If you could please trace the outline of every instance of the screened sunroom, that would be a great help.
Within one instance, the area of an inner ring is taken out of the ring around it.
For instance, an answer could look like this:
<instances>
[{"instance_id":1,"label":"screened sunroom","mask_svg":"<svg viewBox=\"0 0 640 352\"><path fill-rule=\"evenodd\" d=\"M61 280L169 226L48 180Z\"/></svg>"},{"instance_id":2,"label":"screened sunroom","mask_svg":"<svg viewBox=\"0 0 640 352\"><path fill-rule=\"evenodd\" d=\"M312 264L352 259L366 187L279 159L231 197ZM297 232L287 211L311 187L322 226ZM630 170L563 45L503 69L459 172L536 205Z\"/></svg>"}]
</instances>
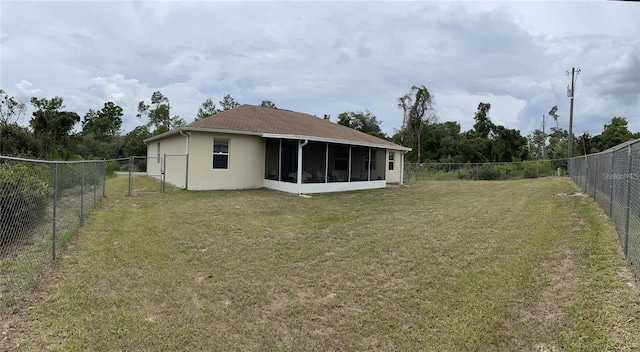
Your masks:
<instances>
[{"instance_id":1,"label":"screened sunroom","mask_svg":"<svg viewBox=\"0 0 640 352\"><path fill-rule=\"evenodd\" d=\"M386 185L386 149L368 146L352 145L318 141L267 138L265 152L265 187L283 190L289 192L298 189L298 193L312 193L377 188Z\"/></svg>"}]
</instances>

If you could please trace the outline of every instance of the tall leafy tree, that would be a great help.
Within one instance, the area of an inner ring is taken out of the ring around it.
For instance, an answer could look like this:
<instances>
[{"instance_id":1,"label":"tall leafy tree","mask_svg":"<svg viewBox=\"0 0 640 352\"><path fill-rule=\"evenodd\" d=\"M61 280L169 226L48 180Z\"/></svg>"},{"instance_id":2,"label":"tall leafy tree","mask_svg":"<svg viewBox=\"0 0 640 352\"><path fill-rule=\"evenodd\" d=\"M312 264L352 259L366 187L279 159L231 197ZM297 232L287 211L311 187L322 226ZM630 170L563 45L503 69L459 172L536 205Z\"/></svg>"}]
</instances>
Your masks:
<instances>
[{"instance_id":1,"label":"tall leafy tree","mask_svg":"<svg viewBox=\"0 0 640 352\"><path fill-rule=\"evenodd\" d=\"M361 111L356 111L354 112L343 112L338 115L338 124L381 138L385 139L389 138L382 132L379 125L381 123L374 114L368 111L363 112Z\"/></svg>"},{"instance_id":2,"label":"tall leafy tree","mask_svg":"<svg viewBox=\"0 0 640 352\"><path fill-rule=\"evenodd\" d=\"M24 116L26 109L25 104L17 101L14 97L10 96L1 89L0 90L0 124L8 125L9 124L16 123Z\"/></svg>"},{"instance_id":3,"label":"tall leafy tree","mask_svg":"<svg viewBox=\"0 0 640 352\"><path fill-rule=\"evenodd\" d=\"M547 148L547 154L549 159L562 159L567 158L568 148L568 131L561 128L552 127Z\"/></svg>"},{"instance_id":4,"label":"tall leafy tree","mask_svg":"<svg viewBox=\"0 0 640 352\"><path fill-rule=\"evenodd\" d=\"M31 98L32 105L36 108L30 121L30 125L36 138L41 141L42 145L43 157L62 158L69 157L68 148L68 143L71 132L76 123L80 122L80 116L74 112L60 110L64 108L62 97L56 97L49 99L44 98L40 99L36 97Z\"/></svg>"},{"instance_id":5,"label":"tall leafy tree","mask_svg":"<svg viewBox=\"0 0 640 352\"><path fill-rule=\"evenodd\" d=\"M548 113L548 116L552 117L552 118L556 123L556 128L558 128L558 120L559 116L557 112L558 110L558 109L557 105L556 105L552 107Z\"/></svg>"},{"instance_id":6,"label":"tall leafy tree","mask_svg":"<svg viewBox=\"0 0 640 352\"><path fill-rule=\"evenodd\" d=\"M576 138L576 152L580 152L584 155L587 155L596 152L592 136L588 132L584 132L582 135Z\"/></svg>"},{"instance_id":7,"label":"tall leafy tree","mask_svg":"<svg viewBox=\"0 0 640 352\"><path fill-rule=\"evenodd\" d=\"M423 86L412 86L410 91L406 94L398 98L398 107L403 110L403 123L401 131L403 136L408 135L416 143L417 155L417 162L421 162L421 137L423 126L437 121L433 106L434 104L434 98L427 88Z\"/></svg>"},{"instance_id":8,"label":"tall leafy tree","mask_svg":"<svg viewBox=\"0 0 640 352\"><path fill-rule=\"evenodd\" d=\"M141 125L143 126L138 126L124 136L124 151L125 155L134 156L147 156L147 148L143 141L148 138L152 137L152 134L146 125Z\"/></svg>"},{"instance_id":9,"label":"tall leafy tree","mask_svg":"<svg viewBox=\"0 0 640 352\"><path fill-rule=\"evenodd\" d=\"M97 112L91 109L88 111L83 120L83 133L93 133L97 138L104 139L115 138L118 134L122 124L123 109L112 102L106 102L101 110Z\"/></svg>"},{"instance_id":10,"label":"tall leafy tree","mask_svg":"<svg viewBox=\"0 0 640 352\"><path fill-rule=\"evenodd\" d=\"M24 115L26 110L25 104L20 102L0 89L0 155L25 156L34 156L37 152L35 140L28 129L18 124Z\"/></svg>"},{"instance_id":11,"label":"tall leafy tree","mask_svg":"<svg viewBox=\"0 0 640 352\"><path fill-rule=\"evenodd\" d=\"M480 102L477 108L477 111L474 116L474 120L476 121L473 126L476 133L475 136L481 138L489 138L490 133L495 129L495 125L492 122L489 116L489 111L491 107L491 103L486 103Z\"/></svg>"},{"instance_id":12,"label":"tall leafy tree","mask_svg":"<svg viewBox=\"0 0 640 352\"><path fill-rule=\"evenodd\" d=\"M82 122L83 130L75 152L85 158L91 158L96 157L108 159L115 158L120 154L122 141L120 135L120 130L122 123L123 109L112 102L106 102L101 110L97 111L91 109L86 113Z\"/></svg>"},{"instance_id":13,"label":"tall leafy tree","mask_svg":"<svg viewBox=\"0 0 640 352\"><path fill-rule=\"evenodd\" d=\"M541 158L545 157L546 153L546 139L547 137L545 133L538 129L536 129L532 134L527 137L529 144L530 155L535 158Z\"/></svg>"},{"instance_id":14,"label":"tall leafy tree","mask_svg":"<svg viewBox=\"0 0 640 352\"><path fill-rule=\"evenodd\" d=\"M613 117L610 123L604 125L604 130L599 136L597 141L599 150L602 151L615 146L619 144L630 140L634 138L633 133L628 130L628 123L625 117Z\"/></svg>"},{"instance_id":15,"label":"tall leafy tree","mask_svg":"<svg viewBox=\"0 0 640 352\"><path fill-rule=\"evenodd\" d=\"M148 127L154 127L153 134L159 134L170 130L173 128L183 126L186 122L177 115L170 117L170 108L169 99L160 92L156 90L151 97L151 104L149 105L142 101L139 102L138 107L138 112L137 117L142 118L148 118Z\"/></svg>"}]
</instances>

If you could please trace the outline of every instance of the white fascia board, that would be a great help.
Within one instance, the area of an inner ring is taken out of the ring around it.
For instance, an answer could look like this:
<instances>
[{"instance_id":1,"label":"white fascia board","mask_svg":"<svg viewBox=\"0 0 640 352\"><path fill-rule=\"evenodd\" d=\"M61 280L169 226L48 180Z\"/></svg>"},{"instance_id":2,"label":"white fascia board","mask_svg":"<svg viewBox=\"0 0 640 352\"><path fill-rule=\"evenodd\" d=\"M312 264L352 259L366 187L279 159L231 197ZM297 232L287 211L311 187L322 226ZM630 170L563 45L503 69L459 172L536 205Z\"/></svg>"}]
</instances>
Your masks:
<instances>
[{"instance_id":1,"label":"white fascia board","mask_svg":"<svg viewBox=\"0 0 640 352\"><path fill-rule=\"evenodd\" d=\"M411 151L411 148L395 145L391 145L371 143L343 140L320 137L299 135L282 134L264 133L263 132L262 137L267 138L281 139L302 140L307 140L317 142L323 142L335 144L353 145L358 146L373 147L385 149L398 150Z\"/></svg>"},{"instance_id":2,"label":"white fascia board","mask_svg":"<svg viewBox=\"0 0 640 352\"><path fill-rule=\"evenodd\" d=\"M173 130L151 137L143 141L145 143L151 142L160 139L182 132L200 132L215 133L228 134L249 135L262 136L262 133L258 132L246 131L230 130L222 129L200 128L180 127Z\"/></svg>"}]
</instances>

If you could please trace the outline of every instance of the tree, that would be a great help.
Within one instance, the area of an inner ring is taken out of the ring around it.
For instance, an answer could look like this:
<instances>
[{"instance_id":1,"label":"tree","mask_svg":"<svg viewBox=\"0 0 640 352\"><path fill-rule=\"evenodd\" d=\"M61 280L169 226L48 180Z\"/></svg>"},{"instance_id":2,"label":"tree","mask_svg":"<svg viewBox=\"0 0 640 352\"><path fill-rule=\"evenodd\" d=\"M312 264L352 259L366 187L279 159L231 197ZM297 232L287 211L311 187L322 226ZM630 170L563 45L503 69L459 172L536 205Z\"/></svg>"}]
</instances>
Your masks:
<instances>
[{"instance_id":1,"label":"tree","mask_svg":"<svg viewBox=\"0 0 640 352\"><path fill-rule=\"evenodd\" d=\"M364 112L360 111L354 112L344 112L338 115L338 124L381 138L386 140L388 137L381 130L379 126L380 122L371 112L367 111Z\"/></svg>"},{"instance_id":2,"label":"tree","mask_svg":"<svg viewBox=\"0 0 640 352\"><path fill-rule=\"evenodd\" d=\"M146 124L150 127L155 127L153 134L159 134L170 130L173 128L181 126L185 124L185 121L177 115L170 117L170 108L169 99L160 92L158 90L152 94L151 101L151 105L147 105L144 101L140 101L138 105L138 111L137 118L146 118L150 121Z\"/></svg>"},{"instance_id":3,"label":"tree","mask_svg":"<svg viewBox=\"0 0 640 352\"><path fill-rule=\"evenodd\" d=\"M593 139L589 133L588 132L584 132L583 134L576 139L576 143L577 151L583 153L583 155L587 155L592 153L596 151L594 151Z\"/></svg>"},{"instance_id":4,"label":"tree","mask_svg":"<svg viewBox=\"0 0 640 352\"><path fill-rule=\"evenodd\" d=\"M403 96L398 98L398 107L403 109L403 116L402 135L409 135L417 143L417 162L421 162L421 141L422 127L431 123L436 122L436 116L433 109L434 99L428 89L423 86L420 87L412 86L410 91Z\"/></svg>"},{"instance_id":5,"label":"tree","mask_svg":"<svg viewBox=\"0 0 640 352\"><path fill-rule=\"evenodd\" d=\"M504 126L498 125L495 128L495 133L493 149L493 156L492 161L499 162L508 162L525 160L528 156L527 141L526 137L522 137L519 130L505 128Z\"/></svg>"},{"instance_id":6,"label":"tree","mask_svg":"<svg viewBox=\"0 0 640 352\"><path fill-rule=\"evenodd\" d=\"M27 128L21 126L17 123L24 116L26 109L25 104L20 102L0 89L0 155L27 156L33 156L37 153L36 142L32 135Z\"/></svg>"},{"instance_id":7,"label":"tree","mask_svg":"<svg viewBox=\"0 0 640 352\"><path fill-rule=\"evenodd\" d=\"M217 110L215 103L209 98L203 102L201 107L198 110L198 112L196 116L195 121L197 121L216 114L222 111L218 109Z\"/></svg>"},{"instance_id":8,"label":"tree","mask_svg":"<svg viewBox=\"0 0 640 352\"><path fill-rule=\"evenodd\" d=\"M600 151L606 150L619 144L631 140L634 136L628 129L628 123L625 117L613 117L610 124L605 124L603 132L599 135L598 142L598 147Z\"/></svg>"},{"instance_id":9,"label":"tree","mask_svg":"<svg viewBox=\"0 0 640 352\"><path fill-rule=\"evenodd\" d=\"M107 102L100 111L89 109L82 122L83 130L77 145L75 152L85 158L99 157L107 159L111 158L115 158L121 153L121 140L119 135L122 122L123 111L121 107L111 102Z\"/></svg>"},{"instance_id":10,"label":"tree","mask_svg":"<svg viewBox=\"0 0 640 352\"><path fill-rule=\"evenodd\" d=\"M236 103L235 99L228 94L223 97L223 98L224 99L219 102L223 112L234 108L240 106L240 105L237 101Z\"/></svg>"},{"instance_id":11,"label":"tree","mask_svg":"<svg viewBox=\"0 0 640 352\"><path fill-rule=\"evenodd\" d=\"M557 113L558 108L556 104L555 106L552 107L548 113L549 116L553 118L553 119L556 123L556 130L558 127L558 120L559 116Z\"/></svg>"},{"instance_id":12,"label":"tree","mask_svg":"<svg viewBox=\"0 0 640 352\"><path fill-rule=\"evenodd\" d=\"M34 135L42 144L43 157L50 157L54 158L63 157L68 157L68 145L69 135L76 123L80 122L80 117L75 112L61 111L64 107L62 98L57 96L51 99L44 98L40 99L35 97L31 98L31 103L37 110L33 112L33 116L30 122Z\"/></svg>"},{"instance_id":13,"label":"tree","mask_svg":"<svg viewBox=\"0 0 640 352\"><path fill-rule=\"evenodd\" d=\"M26 110L25 104L18 101L13 97L10 96L1 89L0 90L0 125L8 125L13 123L17 123L24 115Z\"/></svg>"},{"instance_id":14,"label":"tree","mask_svg":"<svg viewBox=\"0 0 640 352\"><path fill-rule=\"evenodd\" d=\"M112 102L106 102L101 110L97 112L91 109L86 114L82 123L83 125L83 134L92 133L98 138L103 139L109 139L117 136L121 127L122 123L123 110L120 106L116 105Z\"/></svg>"},{"instance_id":15,"label":"tree","mask_svg":"<svg viewBox=\"0 0 640 352\"><path fill-rule=\"evenodd\" d=\"M132 156L147 156L147 148L143 141L153 135L149 132L148 128L145 124L141 126L138 126L124 136L124 151L125 155Z\"/></svg>"},{"instance_id":16,"label":"tree","mask_svg":"<svg viewBox=\"0 0 640 352\"><path fill-rule=\"evenodd\" d=\"M547 136L541 130L537 129L532 133L533 134L528 136L529 148L531 156L535 158L541 158L545 157L546 153L546 140Z\"/></svg>"},{"instance_id":17,"label":"tree","mask_svg":"<svg viewBox=\"0 0 640 352\"><path fill-rule=\"evenodd\" d=\"M40 155L40 149L38 144L33 135L28 128L21 126L17 123L12 123L6 124L0 121L0 155L13 156L36 157Z\"/></svg>"},{"instance_id":18,"label":"tree","mask_svg":"<svg viewBox=\"0 0 640 352\"><path fill-rule=\"evenodd\" d=\"M549 136L549 141L547 149L547 155L549 159L563 159L567 158L568 148L568 131L561 128L551 127L551 132Z\"/></svg>"},{"instance_id":19,"label":"tree","mask_svg":"<svg viewBox=\"0 0 640 352\"><path fill-rule=\"evenodd\" d=\"M268 100L263 100L260 105L261 106L263 107L274 108L274 109L277 108L275 104L272 101Z\"/></svg>"},{"instance_id":20,"label":"tree","mask_svg":"<svg viewBox=\"0 0 640 352\"><path fill-rule=\"evenodd\" d=\"M491 107L490 103L486 103L480 102L477 108L477 111L474 116L475 123L473 126L476 133L476 137L481 138L489 138L490 134L495 128L495 126L490 119L488 115Z\"/></svg>"}]
</instances>

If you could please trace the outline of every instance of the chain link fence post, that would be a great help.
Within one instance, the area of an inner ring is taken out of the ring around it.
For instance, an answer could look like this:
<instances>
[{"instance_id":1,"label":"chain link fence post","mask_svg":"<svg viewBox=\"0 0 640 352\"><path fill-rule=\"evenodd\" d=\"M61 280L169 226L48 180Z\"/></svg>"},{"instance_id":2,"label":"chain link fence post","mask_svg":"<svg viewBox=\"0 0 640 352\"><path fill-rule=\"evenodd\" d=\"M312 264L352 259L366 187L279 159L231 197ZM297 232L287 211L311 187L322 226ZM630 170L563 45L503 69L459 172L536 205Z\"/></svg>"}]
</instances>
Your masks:
<instances>
[{"instance_id":1,"label":"chain link fence post","mask_svg":"<svg viewBox=\"0 0 640 352\"><path fill-rule=\"evenodd\" d=\"M611 154L611 161L610 178L610 182L609 203L609 216L612 217L613 215L613 205L614 193L613 195L614 189L614 178L613 176L615 171L614 167L615 159L615 149Z\"/></svg>"},{"instance_id":2,"label":"chain link fence post","mask_svg":"<svg viewBox=\"0 0 640 352\"><path fill-rule=\"evenodd\" d=\"M85 174L85 163L81 163L81 175L80 196L80 225L81 227L84 223L84 194Z\"/></svg>"},{"instance_id":3,"label":"chain link fence post","mask_svg":"<svg viewBox=\"0 0 640 352\"><path fill-rule=\"evenodd\" d=\"M93 191L93 209L95 209L97 205L96 201L97 201L96 193L97 183L99 179L97 173L97 163L95 160L93 163L93 172L92 183L91 187Z\"/></svg>"},{"instance_id":4,"label":"chain link fence post","mask_svg":"<svg viewBox=\"0 0 640 352\"><path fill-rule=\"evenodd\" d=\"M597 183L597 175L598 157L596 156L593 157L594 161L594 167L593 172L594 176L593 185L593 197L594 201L596 201Z\"/></svg>"},{"instance_id":5,"label":"chain link fence post","mask_svg":"<svg viewBox=\"0 0 640 352\"><path fill-rule=\"evenodd\" d=\"M53 187L52 222L52 261L56 261L56 219L57 205L58 181L58 163L55 163L54 166Z\"/></svg>"},{"instance_id":6,"label":"chain link fence post","mask_svg":"<svg viewBox=\"0 0 640 352\"><path fill-rule=\"evenodd\" d=\"M129 156L128 175L128 196L132 196L133 180L133 165L134 161L133 156Z\"/></svg>"},{"instance_id":7,"label":"chain link fence post","mask_svg":"<svg viewBox=\"0 0 640 352\"><path fill-rule=\"evenodd\" d=\"M627 172L625 176L626 182L625 218L624 237L624 254L626 258L628 256L629 236L630 209L631 193L632 166L632 154L631 145L627 146L628 156L628 163Z\"/></svg>"}]
</instances>

